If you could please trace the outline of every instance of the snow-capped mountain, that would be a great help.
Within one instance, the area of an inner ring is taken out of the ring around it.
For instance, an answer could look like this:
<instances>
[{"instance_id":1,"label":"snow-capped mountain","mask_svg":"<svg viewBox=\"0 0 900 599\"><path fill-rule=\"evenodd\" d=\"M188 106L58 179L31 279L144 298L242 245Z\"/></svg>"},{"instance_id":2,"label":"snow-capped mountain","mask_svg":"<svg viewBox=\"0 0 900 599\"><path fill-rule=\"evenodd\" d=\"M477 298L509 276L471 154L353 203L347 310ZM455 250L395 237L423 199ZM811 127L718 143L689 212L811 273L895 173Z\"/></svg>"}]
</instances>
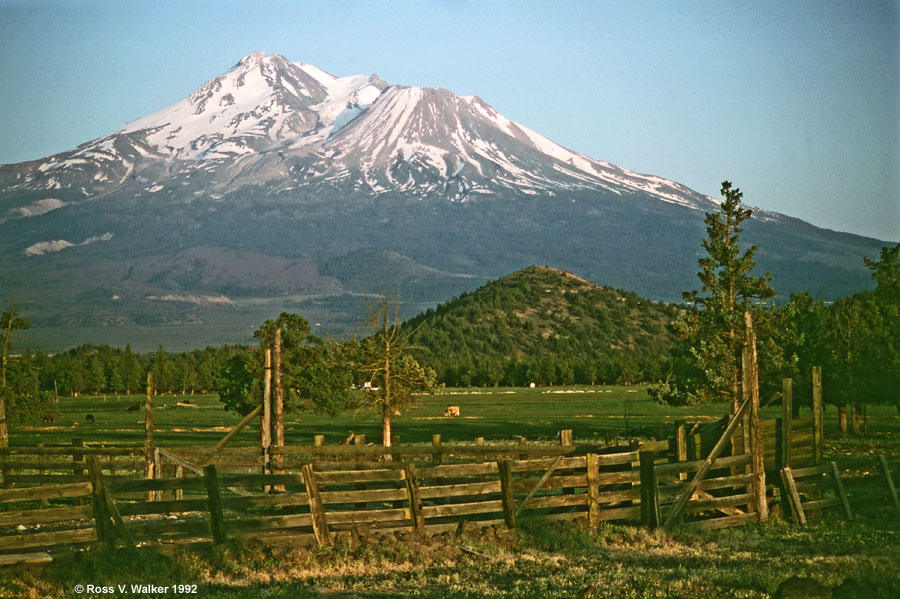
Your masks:
<instances>
[{"instance_id":1,"label":"snow-capped mountain","mask_svg":"<svg viewBox=\"0 0 900 599\"><path fill-rule=\"evenodd\" d=\"M677 299L681 291L693 288L705 212L715 209L716 201L670 180L635 172L579 154L502 115L477 96L462 97L443 89L390 85L375 75L334 76L315 66L256 51L170 107L131 122L107 136L45 159L0 167L0 279L41 310L53 297L55 325L142 323L205 322L197 306L237 306L242 298L280 298L388 289L402 284L404 293L429 303L534 263L560 267L596 281L634 290L654 298ZM825 231L782 215L758 211L745 236L763 247L758 255L761 268L774 272L779 290L803 289L838 294L868 284L861 255L877 255L878 241Z\"/></svg>"},{"instance_id":2,"label":"snow-capped mountain","mask_svg":"<svg viewBox=\"0 0 900 599\"><path fill-rule=\"evenodd\" d=\"M282 56L255 52L240 61L226 73L205 83L195 92L170 107L129 123L110 135L68 152L35 162L1 182L10 190L54 190L72 186L82 189L85 196L113 191L136 182L148 193L160 192L178 176L210 176L212 193L218 195L265 180L280 190L339 182L376 194L397 191L440 196L452 201L466 201L471 195L490 195L503 189L526 194L552 194L566 191L603 189L619 195L645 192L661 200L708 210L710 200L679 184L658 177L642 175L578 154L499 114L477 96L460 97L444 89L390 86L373 74L338 78L310 64L290 62Z\"/></svg>"}]
</instances>

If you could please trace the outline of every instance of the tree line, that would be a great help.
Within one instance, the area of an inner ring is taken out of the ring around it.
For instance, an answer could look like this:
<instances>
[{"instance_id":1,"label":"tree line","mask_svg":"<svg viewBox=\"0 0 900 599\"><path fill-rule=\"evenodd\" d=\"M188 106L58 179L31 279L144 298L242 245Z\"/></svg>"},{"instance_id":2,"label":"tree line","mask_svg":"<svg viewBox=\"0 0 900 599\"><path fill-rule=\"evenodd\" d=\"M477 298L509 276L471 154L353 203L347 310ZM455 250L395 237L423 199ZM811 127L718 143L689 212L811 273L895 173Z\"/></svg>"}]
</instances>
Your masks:
<instances>
[{"instance_id":1,"label":"tree line","mask_svg":"<svg viewBox=\"0 0 900 599\"><path fill-rule=\"evenodd\" d=\"M686 405L718 401L729 403L735 411L741 394L741 349L746 340L742 321L744 312L751 312L757 331L761 392L772 401L778 397L782 378L791 377L799 388L798 399L811 397L811 368L815 365L823 367L823 400L837 406L881 403L895 405L900 410L900 244L882 248L879 259L863 258L865 264L872 272L875 288L842 298L830 304L805 293L794 293L785 304L773 302L776 293L770 273L754 275L756 244L742 250L739 241L743 223L753 213L742 204L742 193L726 181L722 186L723 200L718 211L706 214L707 237L701 242L706 254L698 261L700 289L684 293L686 308L670 325L677 338L668 358L665 382L650 387L651 395L665 404Z\"/></svg>"}]
</instances>

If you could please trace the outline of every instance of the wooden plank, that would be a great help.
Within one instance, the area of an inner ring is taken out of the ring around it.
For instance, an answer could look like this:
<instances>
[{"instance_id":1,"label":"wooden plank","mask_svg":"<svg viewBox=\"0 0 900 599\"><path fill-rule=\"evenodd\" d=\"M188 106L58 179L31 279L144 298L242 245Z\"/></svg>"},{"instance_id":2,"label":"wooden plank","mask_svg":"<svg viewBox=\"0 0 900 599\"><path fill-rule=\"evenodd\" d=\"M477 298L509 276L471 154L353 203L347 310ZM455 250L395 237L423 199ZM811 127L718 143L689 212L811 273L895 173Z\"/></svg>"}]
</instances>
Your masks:
<instances>
[{"instance_id":1,"label":"wooden plank","mask_svg":"<svg viewBox=\"0 0 900 599\"><path fill-rule=\"evenodd\" d=\"M538 459L531 459L523 461L518 461L510 462L510 468L512 473L531 472L543 472L555 464L557 469L578 469L585 468L586 464L586 460L584 456L571 457L557 456L556 458Z\"/></svg>"},{"instance_id":2,"label":"wooden plank","mask_svg":"<svg viewBox=\"0 0 900 599\"><path fill-rule=\"evenodd\" d=\"M499 512L504 511L504 504L502 500L489 500L491 501L472 502L431 506L423 506L423 514L426 519L438 517L469 515L483 513Z\"/></svg>"},{"instance_id":3,"label":"wooden plank","mask_svg":"<svg viewBox=\"0 0 900 599\"><path fill-rule=\"evenodd\" d=\"M155 514L164 515L169 515L175 513L198 512L206 513L208 510L208 500L204 497L196 497L196 498L184 500L169 500L157 502L147 502L143 501L135 502L129 502L119 501L118 506L119 511L122 516L151 515Z\"/></svg>"},{"instance_id":4,"label":"wooden plank","mask_svg":"<svg viewBox=\"0 0 900 599\"><path fill-rule=\"evenodd\" d=\"M534 497L528 504L527 509L531 510L557 507L580 506L587 506L589 501L588 497L585 492L580 494L566 495L553 495ZM516 517L522 516L521 511Z\"/></svg>"},{"instance_id":5,"label":"wooden plank","mask_svg":"<svg viewBox=\"0 0 900 599\"><path fill-rule=\"evenodd\" d=\"M53 557L48 552L34 552L30 553L23 553L0 555L0 566L24 564L28 564L49 563L53 561Z\"/></svg>"},{"instance_id":6,"label":"wooden plank","mask_svg":"<svg viewBox=\"0 0 900 599\"><path fill-rule=\"evenodd\" d=\"M290 528L306 527L312 525L312 518L311 514L291 514L287 515L261 516L248 517L244 516L234 519L225 519L229 530L242 532L269 530L278 530Z\"/></svg>"},{"instance_id":7,"label":"wooden plank","mask_svg":"<svg viewBox=\"0 0 900 599\"><path fill-rule=\"evenodd\" d=\"M306 485L307 497L309 508L312 515L312 521L313 531L316 536L317 542L319 546L327 546L331 545L331 539L323 501L322 501L319 490L319 484L316 478L312 463L308 463L303 468L303 477Z\"/></svg>"},{"instance_id":8,"label":"wooden plank","mask_svg":"<svg viewBox=\"0 0 900 599\"><path fill-rule=\"evenodd\" d=\"M502 492L500 481L486 481L484 482L479 482L423 487L419 486L419 494L422 499L445 498L463 496L482 495Z\"/></svg>"},{"instance_id":9,"label":"wooden plank","mask_svg":"<svg viewBox=\"0 0 900 599\"><path fill-rule=\"evenodd\" d=\"M144 541L148 540L153 541L165 536L167 540L174 537L186 537L195 538L199 537L209 539L211 534L211 529L208 519L202 519L179 521L165 520L130 522L130 531L136 539Z\"/></svg>"},{"instance_id":10,"label":"wooden plank","mask_svg":"<svg viewBox=\"0 0 900 599\"><path fill-rule=\"evenodd\" d=\"M420 479L433 478L448 478L469 476L499 474L497 462L480 463L445 465L434 467L423 467L416 469Z\"/></svg>"},{"instance_id":11,"label":"wooden plank","mask_svg":"<svg viewBox=\"0 0 900 599\"><path fill-rule=\"evenodd\" d=\"M841 506L841 499L836 497L834 498L830 498L806 501L802 503L804 511L809 510L820 510L822 509Z\"/></svg>"},{"instance_id":12,"label":"wooden plank","mask_svg":"<svg viewBox=\"0 0 900 599\"><path fill-rule=\"evenodd\" d=\"M693 500L689 502L685 509L686 512L692 512L714 510L720 510L727 507L732 507L740 505L748 505L753 502L754 496L751 492L742 494L720 497L709 497ZM731 514L735 516L741 514Z\"/></svg>"},{"instance_id":13,"label":"wooden plank","mask_svg":"<svg viewBox=\"0 0 900 599\"><path fill-rule=\"evenodd\" d=\"M728 426L693 479L687 484L685 490L676 502L674 507L670 512L664 524L664 528L670 528L679 518L683 509L721 453L725 448L733 433L742 420L749 407L750 399L744 401L742 405L732 417Z\"/></svg>"},{"instance_id":14,"label":"wooden plank","mask_svg":"<svg viewBox=\"0 0 900 599\"><path fill-rule=\"evenodd\" d=\"M347 471L343 472L316 472L319 483L325 485L329 484L367 482L382 481L399 481L404 480L405 474L404 470L390 469L382 469L376 470ZM420 477L426 476L420 472ZM428 469L422 468L423 471Z\"/></svg>"},{"instance_id":15,"label":"wooden plank","mask_svg":"<svg viewBox=\"0 0 900 599\"><path fill-rule=\"evenodd\" d=\"M638 483L640 480L640 473L637 469L633 471L603 472L599 472L598 479L600 485L606 485L624 483Z\"/></svg>"},{"instance_id":16,"label":"wooden plank","mask_svg":"<svg viewBox=\"0 0 900 599\"><path fill-rule=\"evenodd\" d=\"M120 538L124 540L129 547L134 548L135 544L133 539L126 526L113 498L110 494L108 490L104 487L102 491L107 508L112 518L113 524Z\"/></svg>"},{"instance_id":17,"label":"wooden plank","mask_svg":"<svg viewBox=\"0 0 900 599\"><path fill-rule=\"evenodd\" d=\"M97 455L110 456L114 455L143 456L143 451L141 447L136 446L134 447L87 447L74 449L71 447L46 447L42 448L34 447L11 447L5 450L0 450L0 455L32 455L37 456L44 455L48 456L50 455L71 456L76 452L85 456L92 455Z\"/></svg>"},{"instance_id":18,"label":"wooden plank","mask_svg":"<svg viewBox=\"0 0 900 599\"><path fill-rule=\"evenodd\" d=\"M703 530L718 529L727 527L738 526L745 524L749 522L754 522L758 521L758 515L754 512L743 514L690 522L683 523L684 530Z\"/></svg>"},{"instance_id":19,"label":"wooden plank","mask_svg":"<svg viewBox=\"0 0 900 599\"><path fill-rule=\"evenodd\" d=\"M131 493L151 491L180 489L189 490L200 490L205 489L204 478L196 477L189 478L180 478L148 480L142 479L111 479L106 482L112 494L117 495L125 493Z\"/></svg>"},{"instance_id":20,"label":"wooden plank","mask_svg":"<svg viewBox=\"0 0 900 599\"><path fill-rule=\"evenodd\" d=\"M853 520L853 515L841 477L839 469L836 462L832 461L829 463L834 484L846 516L848 520Z\"/></svg>"},{"instance_id":21,"label":"wooden plank","mask_svg":"<svg viewBox=\"0 0 900 599\"><path fill-rule=\"evenodd\" d=\"M328 513L328 521L330 525L378 522L385 522L408 521L409 517L408 509L404 508L392 508L394 509L371 510L336 511Z\"/></svg>"},{"instance_id":22,"label":"wooden plank","mask_svg":"<svg viewBox=\"0 0 900 599\"><path fill-rule=\"evenodd\" d=\"M790 467L785 467L780 470L781 477L783 482L783 487L788 495L789 503L794 520L802 526L806 526L806 516L802 505L800 499Z\"/></svg>"},{"instance_id":23,"label":"wooden plank","mask_svg":"<svg viewBox=\"0 0 900 599\"><path fill-rule=\"evenodd\" d=\"M558 456L540 478L520 504L516 511L516 518L523 511L529 502L552 474L562 460L562 456Z\"/></svg>"},{"instance_id":24,"label":"wooden plank","mask_svg":"<svg viewBox=\"0 0 900 599\"><path fill-rule=\"evenodd\" d=\"M220 544L226 542L226 535L224 525L224 518L221 494L217 478L215 464L211 464L204 467L204 475L203 479L207 494L207 500L210 519L210 527L213 538L214 544Z\"/></svg>"},{"instance_id":25,"label":"wooden plank","mask_svg":"<svg viewBox=\"0 0 900 599\"><path fill-rule=\"evenodd\" d=\"M381 489L342 491L320 491L320 498L324 504L351 503L388 501L401 501L407 499L407 491L404 487L399 489Z\"/></svg>"},{"instance_id":26,"label":"wooden plank","mask_svg":"<svg viewBox=\"0 0 900 599\"><path fill-rule=\"evenodd\" d=\"M93 487L89 481L69 484L31 488L9 489L0 490L0 502L6 502L29 501L44 498L50 499L54 498L87 497L91 495Z\"/></svg>"},{"instance_id":27,"label":"wooden plank","mask_svg":"<svg viewBox=\"0 0 900 599\"><path fill-rule=\"evenodd\" d=\"M0 551L13 550L36 547L49 547L57 545L71 545L98 541L95 528L80 528L78 529L26 534L18 534L10 536L0 536Z\"/></svg>"},{"instance_id":28,"label":"wooden plank","mask_svg":"<svg viewBox=\"0 0 900 599\"><path fill-rule=\"evenodd\" d=\"M242 430L259 415L262 410L262 405L258 405L237 424L213 447L212 451L200 465L201 467L206 465L212 461L217 456L219 451L227 444Z\"/></svg>"},{"instance_id":29,"label":"wooden plank","mask_svg":"<svg viewBox=\"0 0 900 599\"><path fill-rule=\"evenodd\" d=\"M884 456L882 454L879 458L879 466L886 483L888 491L888 494L893 503L894 507L898 510L900 510L900 498L898 498L898 494L887 462Z\"/></svg>"},{"instance_id":30,"label":"wooden plank","mask_svg":"<svg viewBox=\"0 0 900 599\"><path fill-rule=\"evenodd\" d=\"M268 507L297 506L308 506L307 494L303 493L282 493L267 495L263 495L248 497L223 497L223 509L240 510L249 508Z\"/></svg>"},{"instance_id":31,"label":"wooden plank","mask_svg":"<svg viewBox=\"0 0 900 599\"><path fill-rule=\"evenodd\" d=\"M626 501L638 501L641 496L640 487L636 488L612 491L598 493L597 498L603 509L606 508L601 504L619 504Z\"/></svg>"},{"instance_id":32,"label":"wooden plank","mask_svg":"<svg viewBox=\"0 0 900 599\"><path fill-rule=\"evenodd\" d=\"M46 524L92 518L93 512L92 507L87 505L51 508L41 508L28 510L6 511L0 512L0 527L33 524Z\"/></svg>"},{"instance_id":33,"label":"wooden plank","mask_svg":"<svg viewBox=\"0 0 900 599\"><path fill-rule=\"evenodd\" d=\"M699 471L706 464L706 460L696 460L696 461L661 464L656 466L658 476L667 475L676 475L682 472L689 473ZM751 463L751 456L747 454L740 454L742 455L732 456L720 457L714 461L711 470L742 467Z\"/></svg>"},{"instance_id":34,"label":"wooden plank","mask_svg":"<svg viewBox=\"0 0 900 599\"><path fill-rule=\"evenodd\" d=\"M798 468L792 469L792 476L795 481L802 478L806 478L812 476L816 476L830 473L830 465L822 465L820 466L815 466L803 468Z\"/></svg>"},{"instance_id":35,"label":"wooden plank","mask_svg":"<svg viewBox=\"0 0 900 599\"><path fill-rule=\"evenodd\" d=\"M628 506L630 507L612 508L606 509L608 508L601 509L599 517L601 521L624 520L639 520L641 507L637 506Z\"/></svg>"}]
</instances>

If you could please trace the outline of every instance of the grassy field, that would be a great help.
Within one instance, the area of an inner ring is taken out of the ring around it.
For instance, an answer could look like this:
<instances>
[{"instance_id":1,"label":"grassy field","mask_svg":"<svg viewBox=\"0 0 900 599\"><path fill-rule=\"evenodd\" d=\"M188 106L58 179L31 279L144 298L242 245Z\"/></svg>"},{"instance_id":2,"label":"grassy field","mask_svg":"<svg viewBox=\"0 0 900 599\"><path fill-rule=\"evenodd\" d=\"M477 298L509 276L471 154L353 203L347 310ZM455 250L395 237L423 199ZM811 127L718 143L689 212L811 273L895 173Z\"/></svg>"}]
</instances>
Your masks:
<instances>
[{"instance_id":1,"label":"grassy field","mask_svg":"<svg viewBox=\"0 0 900 599\"><path fill-rule=\"evenodd\" d=\"M441 433L444 442L470 442L481 435L489 442L526 436L529 440L553 439L560 429L572 429L576 440L586 441L602 439L605 433L643 426L652 431L680 420L716 420L728 412L725 405L674 408L661 406L648 397L644 387L597 386L584 387L449 389L423 397L419 406L393 419L393 430L403 443L431 442L432 434ZM142 395L62 397L58 401L62 416L54 422L34 426L10 425L12 445L68 444L77 437L87 443L141 445L144 434L143 411L129 412L128 407L144 401ZM192 396L157 396L154 403L155 439L159 446L193 446L212 445L240 420L240 416L224 411L216 395ZM381 428L378 417L365 409L334 417L312 414L287 414L285 430L286 444L312 444L314 434L324 434L328 444L341 442L350 432L365 434L369 442L380 442ZM826 438L833 455L879 450L898 456L896 438L900 431L900 420L895 409L887 406L874 406L870 409L866 436L858 438L837 436L837 412L832 408L826 410ZM239 434L231 444L237 445L258 444L258 429L251 426ZM461 416L452 418L443 415L448 405L460 405ZM780 417L780 406L763 409L763 417ZM187 401L198 407L178 408L174 404ZM95 425L85 421L88 414L94 417ZM801 417L809 417L809 410L802 410Z\"/></svg>"},{"instance_id":2,"label":"grassy field","mask_svg":"<svg viewBox=\"0 0 900 599\"><path fill-rule=\"evenodd\" d=\"M729 598L762 599L770 597L781 581L793 576L807 577L830 587L850 588L855 594L835 593L834 597L893 599L900 596L900 524L892 513L889 520L866 518L850 523L837 520L820 521L804 529L776 522L700 534L667 533L631 527L605 526L595 533L564 526L524 524L518 534L502 530L465 531L422 540L411 536L357 537L327 549L280 549L236 542L213 549L161 553L158 549L148 549L86 552L48 566L14 567L0 570L0 598L106 597L299 598L509 598L724 599ZM140 584L167 586L178 584L198 585L196 594L160 593L74 593L75 584L106 586Z\"/></svg>"}]
</instances>

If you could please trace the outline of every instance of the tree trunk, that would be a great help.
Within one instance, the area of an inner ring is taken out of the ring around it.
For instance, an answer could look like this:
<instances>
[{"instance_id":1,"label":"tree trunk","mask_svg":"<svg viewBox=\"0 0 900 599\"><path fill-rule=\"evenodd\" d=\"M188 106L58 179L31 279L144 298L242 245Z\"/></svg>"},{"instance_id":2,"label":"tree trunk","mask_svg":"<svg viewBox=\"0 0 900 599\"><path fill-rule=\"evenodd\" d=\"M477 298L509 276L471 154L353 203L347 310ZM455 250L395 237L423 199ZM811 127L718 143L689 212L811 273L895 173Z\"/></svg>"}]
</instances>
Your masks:
<instances>
[{"instance_id":1,"label":"tree trunk","mask_svg":"<svg viewBox=\"0 0 900 599\"><path fill-rule=\"evenodd\" d=\"M383 446L387 447L391 446L391 417L390 410L385 406L382 413L382 430Z\"/></svg>"},{"instance_id":2,"label":"tree trunk","mask_svg":"<svg viewBox=\"0 0 900 599\"><path fill-rule=\"evenodd\" d=\"M847 408L846 404L842 405L839 405L838 408L839 430L841 435L845 435L847 432Z\"/></svg>"}]
</instances>

